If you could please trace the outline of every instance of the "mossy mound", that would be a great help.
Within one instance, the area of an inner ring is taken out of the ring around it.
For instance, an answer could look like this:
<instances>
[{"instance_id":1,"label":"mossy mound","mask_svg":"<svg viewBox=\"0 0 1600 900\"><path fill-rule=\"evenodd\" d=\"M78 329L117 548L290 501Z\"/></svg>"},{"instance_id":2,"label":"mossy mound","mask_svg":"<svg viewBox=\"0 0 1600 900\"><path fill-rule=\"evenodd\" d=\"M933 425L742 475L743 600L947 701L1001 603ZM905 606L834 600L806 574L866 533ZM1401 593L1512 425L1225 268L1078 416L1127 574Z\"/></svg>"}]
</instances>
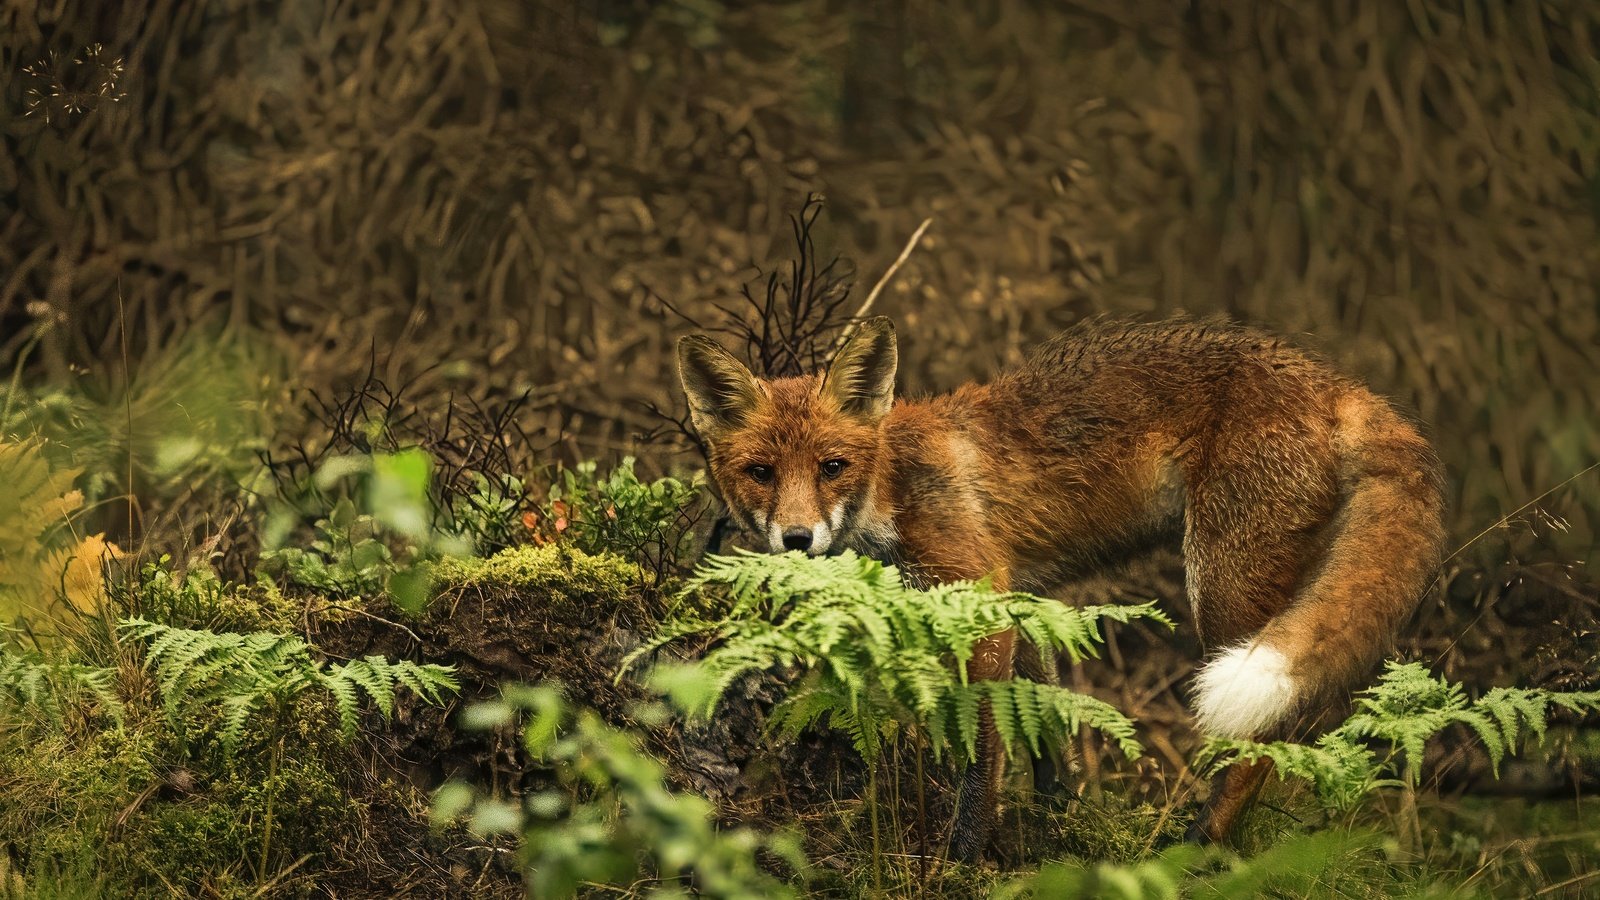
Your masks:
<instances>
[{"instance_id":1,"label":"mossy mound","mask_svg":"<svg viewBox=\"0 0 1600 900\"><path fill-rule=\"evenodd\" d=\"M456 666L462 689L457 707L495 696L504 683L556 682L575 701L597 710L610 724L633 728L632 706L651 697L632 677L617 678L623 658L652 633L664 613L670 586L654 584L633 561L612 554L589 554L564 544L513 548L484 559L446 559L433 564L434 599L420 616L409 618L385 601L370 601L360 614L315 624L318 644L347 657L372 653ZM773 676L749 675L728 692L713 721L690 727L672 725L648 731L651 749L666 762L675 782L722 803L748 808L767 796L782 792L786 804L826 803L832 789L857 784L864 773L846 741L830 733L812 734L774 749L765 745L766 714L779 697ZM431 786L453 777L480 784L530 784L539 776L505 736L458 731L453 708L438 709L403 703L390 727L378 736L384 758L409 760L408 775L418 784Z\"/></svg>"},{"instance_id":2,"label":"mossy mound","mask_svg":"<svg viewBox=\"0 0 1600 900\"><path fill-rule=\"evenodd\" d=\"M436 584L436 599L431 603L425 620L432 622L443 616L453 617L474 607L496 613L526 615L526 620L584 628L602 622L637 628L649 614L644 598L644 575L637 564L612 554L592 555L563 544L511 548L484 559L444 558L430 568Z\"/></svg>"},{"instance_id":3,"label":"mossy mound","mask_svg":"<svg viewBox=\"0 0 1600 900\"><path fill-rule=\"evenodd\" d=\"M374 653L456 665L466 701L493 693L503 683L555 680L607 715L620 714L637 692L613 683L621 660L652 620L639 568L620 556L587 554L563 545L512 548L485 559L445 559L431 565L435 596L421 616L409 619L385 600L368 601L367 616L346 617L322 625L321 643L353 656Z\"/></svg>"},{"instance_id":4,"label":"mossy mound","mask_svg":"<svg viewBox=\"0 0 1600 900\"><path fill-rule=\"evenodd\" d=\"M528 763L508 748L505 737L457 730L456 709L495 696L503 684L554 681L563 685L571 697L592 707L614 723L626 723L629 706L645 695L636 685L615 678L623 656L637 644L653 620L650 597L637 566L617 555L592 555L561 545L513 548L484 559L445 559L432 564L433 599L420 615L410 617L384 599L367 600L355 615L343 614L313 624L318 644L342 656L380 655L453 665L462 688L456 705L440 709L404 701L391 724L375 736L382 759L405 760L404 772L417 785L430 788L454 777L482 784L518 783L528 777Z\"/></svg>"},{"instance_id":5,"label":"mossy mound","mask_svg":"<svg viewBox=\"0 0 1600 900\"><path fill-rule=\"evenodd\" d=\"M262 884L279 878L279 896L296 896L294 870L328 864L354 822L355 809L347 776L351 751L337 744L335 723L307 705L283 739L286 749L276 755L263 748L227 756L215 747L181 747L168 723L153 709L134 709L121 726L57 728L42 724L11 729L0 735L0 844L30 873L77 871L91 858L95 875L111 896L252 896Z\"/></svg>"}]
</instances>

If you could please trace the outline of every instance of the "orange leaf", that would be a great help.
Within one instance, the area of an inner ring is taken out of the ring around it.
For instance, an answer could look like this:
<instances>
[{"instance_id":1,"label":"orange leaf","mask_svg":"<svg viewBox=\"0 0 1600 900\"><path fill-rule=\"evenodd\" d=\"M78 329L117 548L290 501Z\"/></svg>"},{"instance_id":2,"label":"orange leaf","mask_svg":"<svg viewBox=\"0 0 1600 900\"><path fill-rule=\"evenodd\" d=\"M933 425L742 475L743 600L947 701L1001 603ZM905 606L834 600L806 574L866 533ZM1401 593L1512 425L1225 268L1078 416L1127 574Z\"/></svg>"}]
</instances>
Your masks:
<instances>
[{"instance_id":1,"label":"orange leaf","mask_svg":"<svg viewBox=\"0 0 1600 900\"><path fill-rule=\"evenodd\" d=\"M102 576L102 565L105 560L118 558L121 554L117 546L104 540L102 533L86 537L75 550L62 579L66 599L78 611L91 612L97 609L104 598L105 591Z\"/></svg>"}]
</instances>

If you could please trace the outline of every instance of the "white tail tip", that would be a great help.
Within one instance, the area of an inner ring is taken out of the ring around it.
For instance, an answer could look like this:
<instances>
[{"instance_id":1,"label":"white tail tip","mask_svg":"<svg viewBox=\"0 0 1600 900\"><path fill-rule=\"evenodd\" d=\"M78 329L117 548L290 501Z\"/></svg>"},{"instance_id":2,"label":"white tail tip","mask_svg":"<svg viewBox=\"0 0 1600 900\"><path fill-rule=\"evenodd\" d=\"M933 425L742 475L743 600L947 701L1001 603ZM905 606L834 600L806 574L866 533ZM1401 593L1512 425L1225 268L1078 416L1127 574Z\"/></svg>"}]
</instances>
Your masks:
<instances>
[{"instance_id":1,"label":"white tail tip","mask_svg":"<svg viewBox=\"0 0 1600 900\"><path fill-rule=\"evenodd\" d=\"M1282 653L1266 645L1245 643L1228 649L1205 665L1197 675L1194 707L1200 730L1208 736L1253 738L1281 722L1294 710L1297 700L1294 680L1289 671L1289 661Z\"/></svg>"}]
</instances>

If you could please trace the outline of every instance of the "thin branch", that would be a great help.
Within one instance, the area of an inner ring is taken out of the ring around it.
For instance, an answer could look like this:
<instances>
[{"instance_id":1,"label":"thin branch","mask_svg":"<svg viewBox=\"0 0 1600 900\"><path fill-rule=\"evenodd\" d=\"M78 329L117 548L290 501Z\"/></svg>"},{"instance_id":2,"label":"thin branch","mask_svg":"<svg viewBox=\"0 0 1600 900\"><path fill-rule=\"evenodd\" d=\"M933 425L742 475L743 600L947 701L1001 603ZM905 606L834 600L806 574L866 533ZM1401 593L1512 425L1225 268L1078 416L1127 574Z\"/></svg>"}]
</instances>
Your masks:
<instances>
[{"instance_id":1,"label":"thin branch","mask_svg":"<svg viewBox=\"0 0 1600 900\"><path fill-rule=\"evenodd\" d=\"M933 218L925 218L913 233L902 251L874 286L854 315L850 324L844 329L836 340L827 357L827 362L831 364L833 358L855 332L861 319L865 317L872 307L880 293L907 260L927 229L931 226Z\"/></svg>"}]
</instances>

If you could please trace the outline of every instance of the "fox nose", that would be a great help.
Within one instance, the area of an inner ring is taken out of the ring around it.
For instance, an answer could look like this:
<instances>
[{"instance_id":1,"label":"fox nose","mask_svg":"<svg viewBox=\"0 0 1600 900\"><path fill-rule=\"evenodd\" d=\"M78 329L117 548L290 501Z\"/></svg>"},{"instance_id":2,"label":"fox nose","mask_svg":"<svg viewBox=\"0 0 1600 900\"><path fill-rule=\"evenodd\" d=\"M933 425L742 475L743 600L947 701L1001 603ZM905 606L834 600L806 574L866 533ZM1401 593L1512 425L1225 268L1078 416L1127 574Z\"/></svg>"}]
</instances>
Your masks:
<instances>
[{"instance_id":1,"label":"fox nose","mask_svg":"<svg viewBox=\"0 0 1600 900\"><path fill-rule=\"evenodd\" d=\"M813 534L812 529L802 526L792 526L785 529L782 536L782 541L785 549L804 551L811 547L813 540Z\"/></svg>"}]
</instances>

